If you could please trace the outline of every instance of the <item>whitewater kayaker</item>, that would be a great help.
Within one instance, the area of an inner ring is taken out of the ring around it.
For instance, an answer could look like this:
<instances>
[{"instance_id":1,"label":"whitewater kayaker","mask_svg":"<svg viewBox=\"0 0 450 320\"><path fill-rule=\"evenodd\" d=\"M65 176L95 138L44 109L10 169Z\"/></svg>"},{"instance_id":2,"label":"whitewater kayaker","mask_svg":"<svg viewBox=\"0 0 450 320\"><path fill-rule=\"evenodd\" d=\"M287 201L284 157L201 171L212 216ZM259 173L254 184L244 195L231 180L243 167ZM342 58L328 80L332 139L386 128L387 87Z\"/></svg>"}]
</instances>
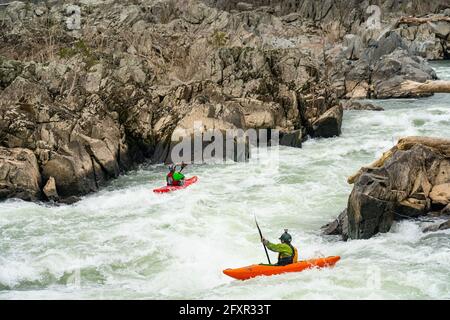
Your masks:
<instances>
[{"instance_id":1,"label":"whitewater kayaker","mask_svg":"<svg viewBox=\"0 0 450 320\"><path fill-rule=\"evenodd\" d=\"M278 252L278 261L276 265L282 266L297 262L298 258L298 253L296 248L291 245L292 238L287 229L286 228L284 232L279 239L282 243L277 244L269 242L267 239L263 238L261 240L264 245L270 250L274 252Z\"/></svg>"},{"instance_id":2,"label":"whitewater kayaker","mask_svg":"<svg viewBox=\"0 0 450 320\"><path fill-rule=\"evenodd\" d=\"M180 172L187 165L183 163L181 165L181 170L177 171L176 169L177 165L170 165L169 168L169 172L166 177L167 185L170 186L182 186L184 183L185 176Z\"/></svg>"}]
</instances>

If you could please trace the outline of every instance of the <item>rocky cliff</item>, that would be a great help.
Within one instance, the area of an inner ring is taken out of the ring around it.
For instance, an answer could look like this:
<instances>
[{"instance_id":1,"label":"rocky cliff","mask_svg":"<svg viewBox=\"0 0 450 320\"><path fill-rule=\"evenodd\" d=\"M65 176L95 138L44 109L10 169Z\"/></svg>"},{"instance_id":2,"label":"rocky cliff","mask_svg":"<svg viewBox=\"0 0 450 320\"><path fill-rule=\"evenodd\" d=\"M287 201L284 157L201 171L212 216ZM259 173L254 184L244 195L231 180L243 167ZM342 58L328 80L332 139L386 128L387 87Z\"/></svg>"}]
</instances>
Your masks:
<instances>
[{"instance_id":1,"label":"rocky cliff","mask_svg":"<svg viewBox=\"0 0 450 320\"><path fill-rule=\"evenodd\" d=\"M178 141L173 135L179 129L192 130L194 120L201 121L205 130L278 128L282 134L281 144L299 147L306 137L328 137L341 134L342 113L341 98L375 97L397 97L412 95L394 89L406 80L421 82L437 78L423 58L443 58L447 56L446 20L438 18L448 16L447 1L437 1L432 3L381 1L380 28L367 29L367 23L374 14L366 11L370 3L357 1L349 7L348 1L218 1L172 0L112 1L79 0L81 1L15 2L0 6L0 127L2 197L20 197L26 199L65 199L97 190L103 183L142 161L162 162L170 160L170 151ZM400 23L399 19L411 12L433 14L441 25L437 30L433 25ZM27 176L34 183L21 187L20 177ZM434 40L423 52L421 42Z\"/></svg>"}]
</instances>

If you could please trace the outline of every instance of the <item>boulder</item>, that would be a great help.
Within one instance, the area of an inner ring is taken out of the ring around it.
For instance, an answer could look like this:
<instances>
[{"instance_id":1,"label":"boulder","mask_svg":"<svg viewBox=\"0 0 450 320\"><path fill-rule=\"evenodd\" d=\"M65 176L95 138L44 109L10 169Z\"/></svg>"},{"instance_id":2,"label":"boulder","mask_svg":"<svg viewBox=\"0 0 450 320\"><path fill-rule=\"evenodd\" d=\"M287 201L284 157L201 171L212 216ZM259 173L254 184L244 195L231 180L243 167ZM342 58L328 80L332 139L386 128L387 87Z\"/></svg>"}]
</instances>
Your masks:
<instances>
[{"instance_id":1,"label":"boulder","mask_svg":"<svg viewBox=\"0 0 450 320\"><path fill-rule=\"evenodd\" d=\"M288 132L281 132L281 134L279 144L282 145L292 147L301 148L303 139L303 133L301 129L297 129L299 130L295 130Z\"/></svg>"},{"instance_id":2,"label":"boulder","mask_svg":"<svg viewBox=\"0 0 450 320\"><path fill-rule=\"evenodd\" d=\"M48 200L57 201L59 198L59 196L57 192L55 180L53 177L50 177L47 181L42 191L47 198Z\"/></svg>"},{"instance_id":3,"label":"boulder","mask_svg":"<svg viewBox=\"0 0 450 320\"><path fill-rule=\"evenodd\" d=\"M412 94L409 92L402 89L401 85L407 80L411 80L417 82L424 82L428 80L434 80L438 78L435 72L422 58L410 56L405 50L397 50L389 54L384 56L375 64L373 74L372 72L373 92L374 97L381 99L390 98L398 98L416 96L425 96L430 94Z\"/></svg>"},{"instance_id":4,"label":"boulder","mask_svg":"<svg viewBox=\"0 0 450 320\"><path fill-rule=\"evenodd\" d=\"M437 60L445 58L447 53L447 49L445 47L445 43L440 40L433 35L427 39L421 40L415 39L409 46L409 51L413 54L421 57L428 60Z\"/></svg>"},{"instance_id":5,"label":"boulder","mask_svg":"<svg viewBox=\"0 0 450 320\"><path fill-rule=\"evenodd\" d=\"M432 203L441 205L445 206L449 204L450 202L450 183L445 183L443 184L435 185L431 190L429 197L432 201Z\"/></svg>"},{"instance_id":6,"label":"boulder","mask_svg":"<svg viewBox=\"0 0 450 320\"><path fill-rule=\"evenodd\" d=\"M140 61L133 56L128 54L127 54L120 60L119 67L115 73L116 78L123 84L130 82L134 82L138 84L142 84L146 81L147 75L142 69Z\"/></svg>"},{"instance_id":7,"label":"boulder","mask_svg":"<svg viewBox=\"0 0 450 320\"><path fill-rule=\"evenodd\" d=\"M429 66L425 60L415 55L417 50L412 49L418 42L409 43L401 35L408 36L402 28L402 32L387 32L377 41L370 41L367 47L363 49L358 59L349 57L348 49L345 44L350 46L354 37L350 36L344 41L343 52L335 57L331 66L334 86L338 87L342 81L345 87L345 98L351 99L374 98L393 98L423 96L430 94L416 94L401 90L401 84L406 81L410 80L422 83L428 80L433 80L438 79L433 69ZM442 49L440 42L438 47Z\"/></svg>"},{"instance_id":8,"label":"boulder","mask_svg":"<svg viewBox=\"0 0 450 320\"><path fill-rule=\"evenodd\" d=\"M40 190L41 178L36 157L32 151L24 148L8 148L0 147L0 199L12 198L13 197L25 200L39 200L41 192Z\"/></svg>"},{"instance_id":9,"label":"boulder","mask_svg":"<svg viewBox=\"0 0 450 320\"><path fill-rule=\"evenodd\" d=\"M58 187L58 192L61 197L68 197L74 195L82 195L97 190L98 186L94 171L94 166L95 164L82 144L74 142L72 142L67 147L64 154L50 152L50 158L42 167L42 175L44 179L50 179L51 176L57 181Z\"/></svg>"},{"instance_id":10,"label":"boulder","mask_svg":"<svg viewBox=\"0 0 450 320\"><path fill-rule=\"evenodd\" d=\"M323 226L322 227L322 233L326 235L341 235L344 241L348 239L348 220L347 209L345 209L335 220Z\"/></svg>"},{"instance_id":11,"label":"boulder","mask_svg":"<svg viewBox=\"0 0 450 320\"><path fill-rule=\"evenodd\" d=\"M171 136L170 143L170 149L164 162L169 162L202 163L208 161L218 161L230 159L236 161L246 161L249 157L249 145L248 141L244 135L244 118L238 105L232 104L214 106L210 104L205 104L201 105L194 105L191 110L178 124Z\"/></svg>"},{"instance_id":12,"label":"boulder","mask_svg":"<svg viewBox=\"0 0 450 320\"><path fill-rule=\"evenodd\" d=\"M97 64L90 69L90 72L87 73L85 83L85 90L89 93L96 93L100 91L102 76L103 69L101 64Z\"/></svg>"},{"instance_id":13,"label":"boulder","mask_svg":"<svg viewBox=\"0 0 450 320\"><path fill-rule=\"evenodd\" d=\"M348 227L348 237L354 239L367 239L380 232L388 232L394 221L418 217L434 211L437 204L440 211L448 202L448 185L450 181L450 172L448 165L448 158L450 154L450 140L446 139L425 137L409 137L401 139L391 150L384 153L382 157L369 166L361 168L358 173L349 178L349 182L355 184L349 197L347 209Z\"/></svg>"},{"instance_id":14,"label":"boulder","mask_svg":"<svg viewBox=\"0 0 450 320\"><path fill-rule=\"evenodd\" d=\"M338 136L341 134L341 130L343 113L343 109L341 105L338 105L331 108L318 118L317 120L312 123L313 128L315 137L322 137L326 138L329 137Z\"/></svg>"},{"instance_id":15,"label":"boulder","mask_svg":"<svg viewBox=\"0 0 450 320\"><path fill-rule=\"evenodd\" d=\"M361 37L358 36L353 34L348 34L344 36L343 40L343 44L346 58L349 60L357 60L361 58L361 55L364 49L364 46Z\"/></svg>"},{"instance_id":16,"label":"boulder","mask_svg":"<svg viewBox=\"0 0 450 320\"><path fill-rule=\"evenodd\" d=\"M450 22L446 21L439 21L435 22L429 22L428 24L432 30L435 35L439 38L447 40L450 34Z\"/></svg>"},{"instance_id":17,"label":"boulder","mask_svg":"<svg viewBox=\"0 0 450 320\"><path fill-rule=\"evenodd\" d=\"M242 127L249 128L273 128L277 126L284 119L283 110L279 104L273 103L265 103L265 102L252 99L238 99L237 102L241 105L245 120L245 125Z\"/></svg>"},{"instance_id":18,"label":"boulder","mask_svg":"<svg viewBox=\"0 0 450 320\"><path fill-rule=\"evenodd\" d=\"M397 50L401 50L408 51L408 46L399 34L395 32L388 32L382 36L382 38L375 43L370 46L364 51L363 56L364 60L366 60L371 64L376 64L382 57L390 54Z\"/></svg>"},{"instance_id":19,"label":"boulder","mask_svg":"<svg viewBox=\"0 0 450 320\"><path fill-rule=\"evenodd\" d=\"M23 69L23 64L17 61L4 59L0 56L0 89L5 88L10 85L13 81L18 76L22 73Z\"/></svg>"},{"instance_id":20,"label":"boulder","mask_svg":"<svg viewBox=\"0 0 450 320\"><path fill-rule=\"evenodd\" d=\"M366 98L370 96L370 87L369 82L371 71L369 64L366 60L361 59L355 62L351 62L344 66L339 66L339 64L336 64L337 67L345 70L348 69L344 77L345 91L346 93L345 98L352 99L361 99Z\"/></svg>"}]
</instances>

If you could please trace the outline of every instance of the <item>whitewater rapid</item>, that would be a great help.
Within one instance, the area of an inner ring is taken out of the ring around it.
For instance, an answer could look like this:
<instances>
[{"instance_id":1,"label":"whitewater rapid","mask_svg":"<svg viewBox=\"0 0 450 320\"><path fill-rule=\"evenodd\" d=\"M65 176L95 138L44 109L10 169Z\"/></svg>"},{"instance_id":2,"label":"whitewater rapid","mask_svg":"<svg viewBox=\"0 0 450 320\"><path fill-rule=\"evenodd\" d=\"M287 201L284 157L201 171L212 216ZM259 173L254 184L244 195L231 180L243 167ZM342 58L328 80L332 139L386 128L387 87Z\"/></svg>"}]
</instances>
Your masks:
<instances>
[{"instance_id":1,"label":"whitewater rapid","mask_svg":"<svg viewBox=\"0 0 450 320\"><path fill-rule=\"evenodd\" d=\"M320 235L320 227L335 218L345 207L352 186L346 183L346 179L363 165L370 163L395 144L400 137L411 135L450 137L450 94L438 94L430 98L373 101L386 111L345 111L341 137L309 140L300 149L280 147L278 157L262 151L248 162L222 165L195 165L185 169L186 176L197 175L200 181L185 190L163 195L153 194L152 189L163 185L166 169L162 166L143 166L113 181L98 193L87 196L74 205L55 206L12 200L0 202L0 299L405 299L450 299L450 230L424 234L420 230L430 222L406 221L395 224L390 232L367 240L339 241L339 237ZM243 282L234 280L222 274L222 269L267 261L255 227L253 213L257 215L260 226L268 239L275 241L287 227L302 259L339 254L342 258L334 268L307 271L270 277L260 277ZM442 62L432 64L441 79L450 79L450 63Z\"/></svg>"}]
</instances>

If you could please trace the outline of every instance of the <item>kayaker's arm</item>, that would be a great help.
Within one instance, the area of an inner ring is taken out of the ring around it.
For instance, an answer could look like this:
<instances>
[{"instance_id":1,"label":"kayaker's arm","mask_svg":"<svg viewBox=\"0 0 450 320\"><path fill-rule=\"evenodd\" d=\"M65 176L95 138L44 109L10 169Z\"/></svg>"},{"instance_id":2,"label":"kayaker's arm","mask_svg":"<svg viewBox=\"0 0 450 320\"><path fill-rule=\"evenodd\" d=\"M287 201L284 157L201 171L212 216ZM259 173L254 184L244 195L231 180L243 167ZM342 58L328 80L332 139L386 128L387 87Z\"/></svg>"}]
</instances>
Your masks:
<instances>
[{"instance_id":1,"label":"kayaker's arm","mask_svg":"<svg viewBox=\"0 0 450 320\"><path fill-rule=\"evenodd\" d=\"M282 243L278 244L270 243L270 242L266 240L266 242L264 243L268 249L274 252L276 252L286 256L288 256L292 255L292 251L290 247L287 245Z\"/></svg>"}]
</instances>

